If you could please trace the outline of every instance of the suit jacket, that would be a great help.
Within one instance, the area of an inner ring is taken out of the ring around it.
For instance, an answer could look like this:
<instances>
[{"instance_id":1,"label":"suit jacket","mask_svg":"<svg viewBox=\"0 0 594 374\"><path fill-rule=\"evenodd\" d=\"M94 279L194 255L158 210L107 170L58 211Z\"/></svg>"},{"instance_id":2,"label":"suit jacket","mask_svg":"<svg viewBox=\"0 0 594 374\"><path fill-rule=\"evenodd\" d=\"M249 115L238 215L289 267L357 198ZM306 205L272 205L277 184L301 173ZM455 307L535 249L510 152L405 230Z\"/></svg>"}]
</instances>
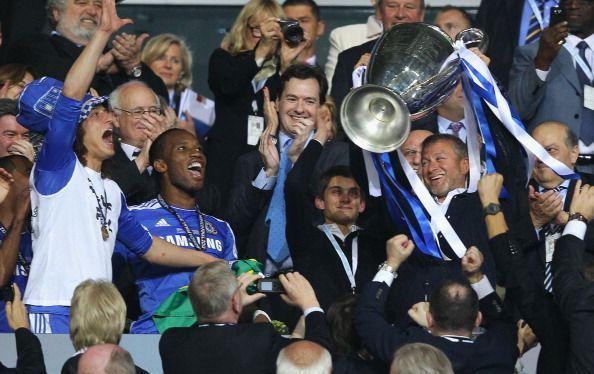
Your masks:
<instances>
[{"instance_id":1,"label":"suit jacket","mask_svg":"<svg viewBox=\"0 0 594 374\"><path fill-rule=\"evenodd\" d=\"M381 23L376 19L375 15L370 15L365 24L354 24L342 26L334 29L330 32L329 41L330 43L327 60L325 67L325 73L330 84L333 78L334 73L337 62L338 54L349 48L360 45L381 35L383 28Z\"/></svg>"},{"instance_id":2,"label":"suit jacket","mask_svg":"<svg viewBox=\"0 0 594 374\"><path fill-rule=\"evenodd\" d=\"M489 68L497 79L507 88L509 84L509 73L511 69L514 51L518 45L519 32L524 4L524 0L482 0L476 18L476 25L487 34L489 38L489 46L486 54L492 59Z\"/></svg>"},{"instance_id":3,"label":"suit jacket","mask_svg":"<svg viewBox=\"0 0 594 374\"><path fill-rule=\"evenodd\" d=\"M354 67L364 53L371 53L374 46L379 39L377 38L348 49L339 54L336 66L332 80L332 84L331 95L335 100L337 108L340 108L343 100L352 87L352 74L354 70Z\"/></svg>"},{"instance_id":4,"label":"suit jacket","mask_svg":"<svg viewBox=\"0 0 594 374\"><path fill-rule=\"evenodd\" d=\"M32 332L25 328L20 328L15 331L15 336L17 351L17 367L13 369L7 368L0 362L0 373L4 374L13 373L32 373L45 374L46 372L42 348L39 340Z\"/></svg>"},{"instance_id":5,"label":"suit jacket","mask_svg":"<svg viewBox=\"0 0 594 374\"><path fill-rule=\"evenodd\" d=\"M318 141L311 141L301 155L288 175L285 184L286 214L287 218L286 235L294 265L294 269L302 273L310 281L323 308L326 309L333 303L342 296L354 292L360 292L362 286L372 279L380 262L385 258L385 244L374 235L369 235L365 229L349 234L344 241L335 237L351 266L353 266L352 253L353 240L357 236L358 246L358 262L355 275L356 289L352 291L350 282L341 260L332 244L323 232L312 224L313 213L319 213L313 206L314 197L310 192L308 186L311 179L315 165L323 150L323 146Z\"/></svg>"},{"instance_id":6,"label":"suit jacket","mask_svg":"<svg viewBox=\"0 0 594 374\"><path fill-rule=\"evenodd\" d=\"M387 283L374 281L365 286L355 313L355 327L364 344L375 357L387 363L391 362L395 351L405 344L412 343L425 343L441 349L449 358L456 373L512 373L518 356L516 328L510 323L494 322L487 332L481 335L472 343L451 341L442 337L434 336L417 326L404 328L389 324L385 318L385 306L389 289ZM485 298L496 297L493 293Z\"/></svg>"},{"instance_id":7,"label":"suit jacket","mask_svg":"<svg viewBox=\"0 0 594 374\"><path fill-rule=\"evenodd\" d=\"M514 61L510 76L510 97L521 118L529 129L545 121L556 121L566 124L579 138L583 104L582 100L583 88L579 83L577 73L571 55L565 48L561 48L550 68L546 81L542 82L538 77L535 70L534 61L538 48L538 42L530 45L518 48L514 56Z\"/></svg>"},{"instance_id":8,"label":"suit jacket","mask_svg":"<svg viewBox=\"0 0 594 374\"><path fill-rule=\"evenodd\" d=\"M15 62L32 65L39 72L40 76L49 76L63 82L72 65L84 49L64 37L57 35L36 34L24 36L10 46L7 52L7 62ZM102 73L96 74L91 85L102 95L108 95L119 85L133 79L124 72L119 72L115 74L106 74ZM160 96L169 97L163 81L143 62L142 67L142 74L138 79L143 81Z\"/></svg>"},{"instance_id":9,"label":"suit jacket","mask_svg":"<svg viewBox=\"0 0 594 374\"><path fill-rule=\"evenodd\" d=\"M124 194L127 202L129 206L136 205L151 200L157 196L159 188L157 178L155 173L151 174L146 170L141 174L134 160L130 160L122 148L119 142L114 145L115 153L112 159L112 178L118 185Z\"/></svg>"},{"instance_id":10,"label":"suit jacket","mask_svg":"<svg viewBox=\"0 0 594 374\"><path fill-rule=\"evenodd\" d=\"M238 159L233 177L233 182L226 210L225 218L232 228L236 236L236 242L240 258L254 258L263 263L267 260L268 228L265 223L266 216L273 190L261 190L253 186L252 182L264 165L258 151L253 151L242 156ZM332 141L326 145L316 165L312 181L333 165L348 165L348 152L346 143L338 141Z\"/></svg>"},{"instance_id":11,"label":"suit jacket","mask_svg":"<svg viewBox=\"0 0 594 374\"><path fill-rule=\"evenodd\" d=\"M279 335L269 323L247 323L231 325L195 325L185 328L170 328L162 335L159 345L159 349L162 361L164 373L173 373L177 374L190 373L275 373L277 368L275 364L279 351L293 341ZM320 312L312 312L306 316L306 330L305 339L318 343L332 352L333 348L329 331L325 321L324 314Z\"/></svg>"},{"instance_id":12,"label":"suit jacket","mask_svg":"<svg viewBox=\"0 0 594 374\"><path fill-rule=\"evenodd\" d=\"M572 235L563 235L556 243L557 248L554 254L552 266L553 272L553 286L555 293L555 298L564 317L569 323L569 354L566 373L594 373L594 334L592 334L592 326L594 326L594 283L584 277L582 269L582 257L584 252L585 242Z\"/></svg>"},{"instance_id":13,"label":"suit jacket","mask_svg":"<svg viewBox=\"0 0 594 374\"><path fill-rule=\"evenodd\" d=\"M209 87L214 94L215 108L215 121L208 134L207 148L209 161L209 180L219 188L224 199L226 199L233 178L230 172L241 155L257 149L254 145L247 145L247 123L249 115L263 116L263 91L254 92L252 81L260 69L255 62L254 51L249 51L234 55L218 47L212 54L209 61L208 81ZM267 79L266 84L270 91L270 98L275 100L280 80L277 73ZM252 103L256 101L257 109L255 112Z\"/></svg>"}]
</instances>

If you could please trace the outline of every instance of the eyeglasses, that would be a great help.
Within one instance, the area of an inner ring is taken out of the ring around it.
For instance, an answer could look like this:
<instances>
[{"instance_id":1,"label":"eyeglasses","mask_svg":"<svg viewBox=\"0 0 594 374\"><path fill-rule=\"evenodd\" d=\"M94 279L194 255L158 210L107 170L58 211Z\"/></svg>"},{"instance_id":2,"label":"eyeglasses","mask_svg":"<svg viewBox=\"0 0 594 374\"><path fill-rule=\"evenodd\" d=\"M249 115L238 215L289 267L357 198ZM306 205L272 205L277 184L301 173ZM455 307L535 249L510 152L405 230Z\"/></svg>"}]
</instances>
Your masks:
<instances>
[{"instance_id":1,"label":"eyeglasses","mask_svg":"<svg viewBox=\"0 0 594 374\"><path fill-rule=\"evenodd\" d=\"M262 35L261 29L260 26L252 26L248 24L248 28L250 29L252 36L257 37L261 37Z\"/></svg>"},{"instance_id":2,"label":"eyeglasses","mask_svg":"<svg viewBox=\"0 0 594 374\"><path fill-rule=\"evenodd\" d=\"M145 109L139 108L132 110L128 110L120 108L115 108L113 109L119 110L131 116L136 119L140 119L141 118L143 114L148 113L150 114L161 115L162 113L161 109L156 107L150 107L152 108Z\"/></svg>"}]
</instances>

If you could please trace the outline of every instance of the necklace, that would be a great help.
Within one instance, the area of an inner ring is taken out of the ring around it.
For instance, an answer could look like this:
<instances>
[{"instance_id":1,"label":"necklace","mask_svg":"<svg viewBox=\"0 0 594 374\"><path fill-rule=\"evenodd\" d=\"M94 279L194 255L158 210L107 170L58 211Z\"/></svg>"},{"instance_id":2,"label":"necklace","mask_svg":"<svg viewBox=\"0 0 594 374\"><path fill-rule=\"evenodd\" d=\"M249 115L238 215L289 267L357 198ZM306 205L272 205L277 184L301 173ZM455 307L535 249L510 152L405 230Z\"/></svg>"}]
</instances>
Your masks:
<instances>
[{"instance_id":1,"label":"necklace","mask_svg":"<svg viewBox=\"0 0 594 374\"><path fill-rule=\"evenodd\" d=\"M101 227L100 228L101 235L103 240L106 241L109 239L109 230L110 232L109 226L111 222L107 220L107 213L110 208L111 204L107 203L107 198L105 188L101 200L96 192L92 182L90 178L87 179L89 183L89 187L96 199L97 205L96 210L97 212L96 217L100 222Z\"/></svg>"},{"instance_id":2,"label":"necklace","mask_svg":"<svg viewBox=\"0 0 594 374\"><path fill-rule=\"evenodd\" d=\"M159 195L157 197L159 204L177 219L181 225L187 237L190 241L194 248L198 250L206 250L206 238L205 221L203 215L200 211L198 206L196 203L195 209L199 220L200 230L200 243L198 243L192 231L186 221L180 216L175 211L162 197L163 196Z\"/></svg>"}]
</instances>

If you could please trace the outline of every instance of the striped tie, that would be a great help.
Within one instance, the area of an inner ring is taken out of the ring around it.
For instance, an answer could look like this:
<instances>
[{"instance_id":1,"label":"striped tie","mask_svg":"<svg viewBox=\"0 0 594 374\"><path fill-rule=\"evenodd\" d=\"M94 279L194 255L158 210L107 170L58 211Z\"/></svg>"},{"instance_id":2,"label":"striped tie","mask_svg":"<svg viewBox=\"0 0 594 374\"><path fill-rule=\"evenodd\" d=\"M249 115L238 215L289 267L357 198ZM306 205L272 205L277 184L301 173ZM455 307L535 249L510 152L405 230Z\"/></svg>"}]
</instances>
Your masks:
<instances>
[{"instance_id":1,"label":"striped tie","mask_svg":"<svg viewBox=\"0 0 594 374\"><path fill-rule=\"evenodd\" d=\"M527 45L539 40L540 39L540 35L542 31L537 16L533 13L529 21L529 26L526 34L525 43L523 44ZM538 9L542 20L542 16L544 9L544 7L546 0L537 0L538 5Z\"/></svg>"},{"instance_id":2,"label":"striped tie","mask_svg":"<svg viewBox=\"0 0 594 374\"><path fill-rule=\"evenodd\" d=\"M551 262L546 262L544 272L544 288L547 293L552 293L552 275ZM543 238L544 237L546 243L546 237L554 235L559 233L562 231L563 227L554 223L547 223L543 228L541 232ZM559 192L568 188L560 185L552 189L554 191Z\"/></svg>"}]
</instances>

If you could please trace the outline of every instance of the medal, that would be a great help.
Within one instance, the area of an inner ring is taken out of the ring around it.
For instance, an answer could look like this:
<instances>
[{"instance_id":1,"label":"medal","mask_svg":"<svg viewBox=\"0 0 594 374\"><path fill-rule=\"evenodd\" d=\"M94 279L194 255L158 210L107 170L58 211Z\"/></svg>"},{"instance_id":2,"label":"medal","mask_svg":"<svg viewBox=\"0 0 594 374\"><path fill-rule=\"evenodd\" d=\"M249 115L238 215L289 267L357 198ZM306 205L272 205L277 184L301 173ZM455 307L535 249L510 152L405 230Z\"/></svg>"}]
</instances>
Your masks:
<instances>
[{"instance_id":1,"label":"medal","mask_svg":"<svg viewBox=\"0 0 594 374\"><path fill-rule=\"evenodd\" d=\"M104 241L107 241L109 237L109 233L107 227L108 226L102 225L101 227L101 231L102 237Z\"/></svg>"}]
</instances>

